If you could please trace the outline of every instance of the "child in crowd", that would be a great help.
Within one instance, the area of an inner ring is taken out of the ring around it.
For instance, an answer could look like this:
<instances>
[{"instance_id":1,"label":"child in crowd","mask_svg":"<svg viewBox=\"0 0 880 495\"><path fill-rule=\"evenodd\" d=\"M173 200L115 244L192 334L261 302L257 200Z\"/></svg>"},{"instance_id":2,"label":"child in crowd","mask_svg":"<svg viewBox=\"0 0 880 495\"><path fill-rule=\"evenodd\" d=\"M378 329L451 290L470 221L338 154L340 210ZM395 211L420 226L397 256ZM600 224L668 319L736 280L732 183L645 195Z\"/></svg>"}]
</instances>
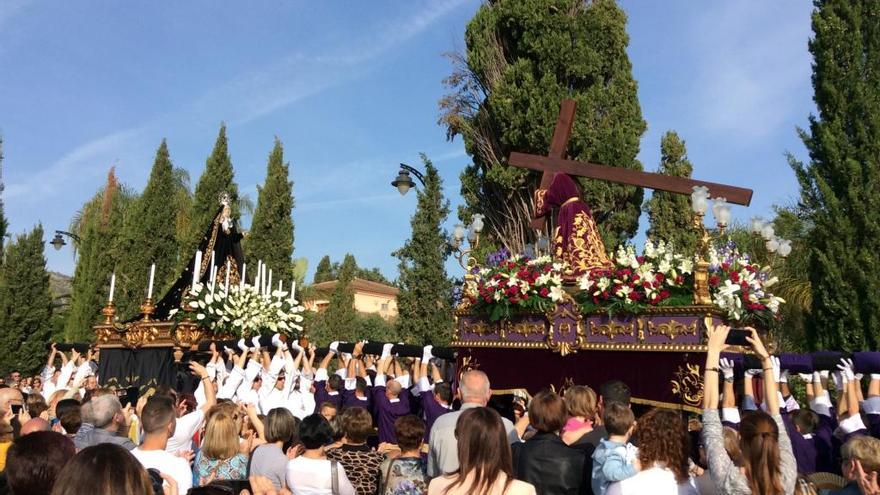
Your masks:
<instances>
[{"instance_id":1,"label":"child in crowd","mask_svg":"<svg viewBox=\"0 0 880 495\"><path fill-rule=\"evenodd\" d=\"M604 495L608 487L612 483L632 477L640 470L637 454L637 450L629 441L635 427L635 421L634 414L628 406L615 402L611 402L606 405L603 417L604 425L608 433L608 438L601 441L593 454L592 487L594 495Z\"/></svg>"}]
</instances>

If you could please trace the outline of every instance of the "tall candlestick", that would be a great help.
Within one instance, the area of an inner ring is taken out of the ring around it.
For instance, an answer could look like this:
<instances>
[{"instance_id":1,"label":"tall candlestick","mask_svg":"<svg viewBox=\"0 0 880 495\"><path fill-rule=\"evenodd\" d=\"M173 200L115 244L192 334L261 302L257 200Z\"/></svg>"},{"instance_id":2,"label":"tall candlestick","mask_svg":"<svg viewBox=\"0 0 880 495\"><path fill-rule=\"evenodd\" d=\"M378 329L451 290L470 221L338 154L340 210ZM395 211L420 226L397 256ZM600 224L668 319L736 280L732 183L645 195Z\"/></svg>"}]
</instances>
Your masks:
<instances>
[{"instance_id":1,"label":"tall candlestick","mask_svg":"<svg viewBox=\"0 0 880 495\"><path fill-rule=\"evenodd\" d=\"M111 276L109 296L108 303L112 303L114 298L115 288L115 272L113 272Z\"/></svg>"},{"instance_id":2,"label":"tall candlestick","mask_svg":"<svg viewBox=\"0 0 880 495\"><path fill-rule=\"evenodd\" d=\"M242 271L240 280L239 289L241 290L244 288L246 275L246 263L243 263L242 267Z\"/></svg>"},{"instance_id":3,"label":"tall candlestick","mask_svg":"<svg viewBox=\"0 0 880 495\"><path fill-rule=\"evenodd\" d=\"M147 295L147 299L152 299L152 295L154 282L155 270L156 266L154 262L151 266L150 273L148 291Z\"/></svg>"},{"instance_id":4,"label":"tall candlestick","mask_svg":"<svg viewBox=\"0 0 880 495\"><path fill-rule=\"evenodd\" d=\"M267 293L270 293L272 288L272 271L270 268L267 281L266 288Z\"/></svg>"},{"instance_id":5,"label":"tall candlestick","mask_svg":"<svg viewBox=\"0 0 880 495\"><path fill-rule=\"evenodd\" d=\"M194 289L200 278L200 271L202 260L202 254L201 250L197 250L195 258L193 267L193 271L192 288Z\"/></svg>"},{"instance_id":6,"label":"tall candlestick","mask_svg":"<svg viewBox=\"0 0 880 495\"><path fill-rule=\"evenodd\" d=\"M212 250L211 255L211 271L210 269L212 284L214 280L215 268L215 262L216 254L215 250Z\"/></svg>"},{"instance_id":7,"label":"tall candlestick","mask_svg":"<svg viewBox=\"0 0 880 495\"><path fill-rule=\"evenodd\" d=\"M296 281L294 279L291 284L291 286L290 303L293 304L295 300Z\"/></svg>"},{"instance_id":8,"label":"tall candlestick","mask_svg":"<svg viewBox=\"0 0 880 495\"><path fill-rule=\"evenodd\" d=\"M211 292L213 293L214 290L216 285L216 278L217 270L216 266L212 265L210 273L210 278Z\"/></svg>"},{"instance_id":9,"label":"tall candlestick","mask_svg":"<svg viewBox=\"0 0 880 495\"><path fill-rule=\"evenodd\" d=\"M224 287L225 292L227 295L229 291L230 273L231 265L229 259L227 259L226 266L225 282Z\"/></svg>"},{"instance_id":10,"label":"tall candlestick","mask_svg":"<svg viewBox=\"0 0 880 495\"><path fill-rule=\"evenodd\" d=\"M281 292L283 287L283 280L279 280L278 285L278 291Z\"/></svg>"},{"instance_id":11,"label":"tall candlestick","mask_svg":"<svg viewBox=\"0 0 880 495\"><path fill-rule=\"evenodd\" d=\"M265 288L266 284L266 265L264 262L261 267L261 289L263 294L265 294L266 290Z\"/></svg>"}]
</instances>

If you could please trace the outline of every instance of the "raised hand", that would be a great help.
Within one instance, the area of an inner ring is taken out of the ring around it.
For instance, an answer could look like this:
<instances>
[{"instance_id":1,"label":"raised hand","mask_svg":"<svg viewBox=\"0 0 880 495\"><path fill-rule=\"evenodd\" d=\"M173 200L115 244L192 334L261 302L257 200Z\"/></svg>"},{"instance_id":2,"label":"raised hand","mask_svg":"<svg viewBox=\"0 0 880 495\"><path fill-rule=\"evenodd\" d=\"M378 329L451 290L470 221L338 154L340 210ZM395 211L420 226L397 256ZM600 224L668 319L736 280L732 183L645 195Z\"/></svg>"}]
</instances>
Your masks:
<instances>
[{"instance_id":1,"label":"raised hand","mask_svg":"<svg viewBox=\"0 0 880 495\"><path fill-rule=\"evenodd\" d=\"M770 356L758 334L756 329L752 327L746 327L746 330L750 331L751 335L747 335L746 338L752 347L755 353L764 360L768 359Z\"/></svg>"},{"instance_id":2,"label":"raised hand","mask_svg":"<svg viewBox=\"0 0 880 495\"><path fill-rule=\"evenodd\" d=\"M721 358L719 362L719 367L723 374L725 380L732 380L734 376L734 363L731 359L725 358Z\"/></svg>"},{"instance_id":3,"label":"raised hand","mask_svg":"<svg viewBox=\"0 0 880 495\"><path fill-rule=\"evenodd\" d=\"M708 326L707 331L707 345L709 352L719 353L723 351L728 347L725 343L731 327L724 325L718 325L716 326Z\"/></svg>"},{"instance_id":4,"label":"raised hand","mask_svg":"<svg viewBox=\"0 0 880 495\"><path fill-rule=\"evenodd\" d=\"M189 364L189 368L191 371L202 379L208 378L209 374L204 366L192 360Z\"/></svg>"}]
</instances>

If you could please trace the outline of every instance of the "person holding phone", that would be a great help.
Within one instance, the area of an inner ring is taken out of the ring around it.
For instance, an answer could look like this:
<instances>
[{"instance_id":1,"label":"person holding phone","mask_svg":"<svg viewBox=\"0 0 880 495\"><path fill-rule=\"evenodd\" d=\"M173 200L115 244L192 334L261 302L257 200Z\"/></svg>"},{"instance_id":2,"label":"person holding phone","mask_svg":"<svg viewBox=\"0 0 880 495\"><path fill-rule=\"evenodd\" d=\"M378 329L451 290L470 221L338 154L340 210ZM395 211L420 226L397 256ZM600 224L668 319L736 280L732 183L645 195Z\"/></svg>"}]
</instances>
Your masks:
<instances>
[{"instance_id":1,"label":"person holding phone","mask_svg":"<svg viewBox=\"0 0 880 495\"><path fill-rule=\"evenodd\" d=\"M708 460L710 476L721 493L730 494L780 495L794 493L797 476L797 469L791 443L779 412L780 405L777 394L777 379L764 379L764 394L770 414L760 411L753 411L744 415L740 424L740 446L743 456L743 469L739 468L732 462L725 449L722 425L718 410L719 396L720 355L728 346L727 341L730 328L723 325L708 327L708 348L704 374L703 427L702 434ZM763 371L769 376L774 373L774 363L755 329L748 328L750 335L745 337L753 351L761 359Z\"/></svg>"}]
</instances>

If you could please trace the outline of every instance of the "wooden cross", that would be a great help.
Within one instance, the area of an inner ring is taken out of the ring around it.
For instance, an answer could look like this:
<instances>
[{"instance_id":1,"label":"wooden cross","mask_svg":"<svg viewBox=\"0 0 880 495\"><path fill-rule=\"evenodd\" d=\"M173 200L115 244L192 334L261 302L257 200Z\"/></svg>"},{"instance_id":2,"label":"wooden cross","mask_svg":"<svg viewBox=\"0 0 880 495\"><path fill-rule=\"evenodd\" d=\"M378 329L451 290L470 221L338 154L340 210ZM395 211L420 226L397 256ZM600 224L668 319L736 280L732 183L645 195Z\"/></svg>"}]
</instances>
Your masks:
<instances>
[{"instance_id":1,"label":"wooden cross","mask_svg":"<svg viewBox=\"0 0 880 495\"><path fill-rule=\"evenodd\" d=\"M551 143L549 156L512 152L509 157L508 164L516 167L542 171L541 190L549 187L554 173L560 172L576 176L688 195L692 193L694 186L704 186L708 188L710 197L724 197L731 203L749 206L753 190L749 189L655 173L644 172L567 159L564 156L571 133L576 109L576 101L567 98L562 104ZM531 225L533 229L544 230L544 217L532 219Z\"/></svg>"}]
</instances>

